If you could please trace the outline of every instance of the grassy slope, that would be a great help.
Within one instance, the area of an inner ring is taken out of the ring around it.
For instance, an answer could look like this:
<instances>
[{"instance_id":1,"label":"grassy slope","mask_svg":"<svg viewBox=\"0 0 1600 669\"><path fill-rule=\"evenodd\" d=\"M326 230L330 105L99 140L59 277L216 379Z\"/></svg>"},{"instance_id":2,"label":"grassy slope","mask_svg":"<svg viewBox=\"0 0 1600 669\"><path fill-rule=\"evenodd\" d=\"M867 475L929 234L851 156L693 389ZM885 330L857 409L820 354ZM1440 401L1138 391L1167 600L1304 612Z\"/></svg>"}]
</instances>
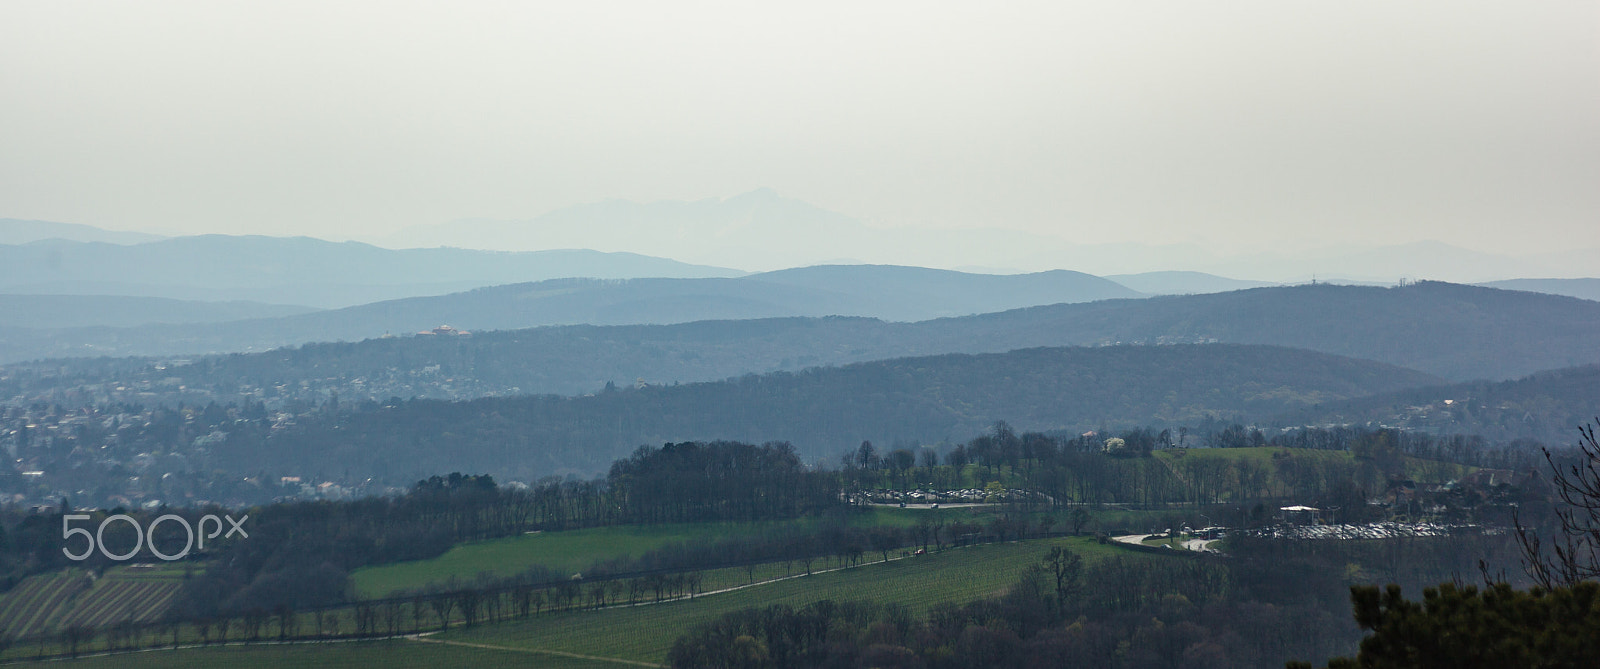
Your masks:
<instances>
[{"instance_id":1,"label":"grassy slope","mask_svg":"<svg viewBox=\"0 0 1600 669\"><path fill-rule=\"evenodd\" d=\"M1038 563L1050 545L1067 545L1092 559L1117 551L1086 538L1075 538L980 546L797 578L692 600L637 607L564 613L523 621L449 632L442 638L502 646L536 648L579 653L586 652L639 661L662 662L673 641L694 626L733 611L782 603L797 606L822 599L900 602L919 614L940 603L961 603L1003 592L1029 566Z\"/></svg>"},{"instance_id":2,"label":"grassy slope","mask_svg":"<svg viewBox=\"0 0 1600 669\"><path fill-rule=\"evenodd\" d=\"M1065 545L1093 560L1118 552L1118 547L1098 545L1090 538L1067 538L962 548L914 558L866 564L854 568L767 583L740 590L669 603L549 614L525 621L512 621L466 629L457 627L433 638L497 648L434 645L412 641L246 646L144 652L65 662L68 667L279 667L452 667L467 669L507 665L577 669L629 666L616 663L570 658L538 652L551 651L660 663L674 640L695 625L743 608L782 603L796 606L823 599L898 602L921 614L940 602L961 603L1003 592L1030 565L1037 564L1051 545ZM1168 559L1133 553L1132 559Z\"/></svg>"},{"instance_id":3,"label":"grassy slope","mask_svg":"<svg viewBox=\"0 0 1600 669\"><path fill-rule=\"evenodd\" d=\"M764 523L714 523L608 527L537 534L471 543L455 547L440 557L360 569L352 575L358 593L364 597L378 597L402 589L415 588L452 577L467 581L485 572L504 577L520 573L535 565L545 566L561 573L581 572L597 561L639 555L672 543L713 541L791 524L816 524L814 520ZM854 517L851 524L907 526L915 522L913 512L896 509L881 509Z\"/></svg>"}]
</instances>

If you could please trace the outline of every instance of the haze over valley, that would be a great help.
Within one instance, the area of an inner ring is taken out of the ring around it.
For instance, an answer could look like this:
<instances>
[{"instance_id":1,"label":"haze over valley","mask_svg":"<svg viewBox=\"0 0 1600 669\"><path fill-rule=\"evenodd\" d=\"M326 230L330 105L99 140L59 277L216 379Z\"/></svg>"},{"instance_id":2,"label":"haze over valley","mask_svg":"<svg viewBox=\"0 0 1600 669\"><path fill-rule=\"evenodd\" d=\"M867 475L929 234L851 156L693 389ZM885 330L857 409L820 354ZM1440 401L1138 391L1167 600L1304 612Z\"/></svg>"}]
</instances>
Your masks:
<instances>
[{"instance_id":1,"label":"haze over valley","mask_svg":"<svg viewBox=\"0 0 1600 669\"><path fill-rule=\"evenodd\" d=\"M97 5L19 0L0 4L0 625L0 664L64 669L256 667L662 669L1143 669L1590 666L1600 625L1600 366L1600 18L1593 3L1357 0L1309 5L1255 0L1125 3L697 2L219 3L169 0Z\"/></svg>"}]
</instances>

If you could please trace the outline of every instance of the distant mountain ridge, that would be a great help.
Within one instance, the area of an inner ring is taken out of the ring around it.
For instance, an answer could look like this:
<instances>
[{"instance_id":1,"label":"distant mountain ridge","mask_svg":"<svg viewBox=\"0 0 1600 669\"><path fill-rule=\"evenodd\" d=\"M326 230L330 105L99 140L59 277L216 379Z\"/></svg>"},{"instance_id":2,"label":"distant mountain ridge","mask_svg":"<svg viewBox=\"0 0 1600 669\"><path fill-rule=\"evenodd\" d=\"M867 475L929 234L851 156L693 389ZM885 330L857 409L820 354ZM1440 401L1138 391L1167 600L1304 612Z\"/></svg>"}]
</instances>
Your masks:
<instances>
[{"instance_id":1,"label":"distant mountain ridge","mask_svg":"<svg viewBox=\"0 0 1600 669\"><path fill-rule=\"evenodd\" d=\"M1569 296L1587 300L1600 301L1600 278L1575 278L1571 279L1516 279L1488 282L1479 285L1507 290L1517 290Z\"/></svg>"},{"instance_id":2,"label":"distant mountain ridge","mask_svg":"<svg viewBox=\"0 0 1600 669\"><path fill-rule=\"evenodd\" d=\"M809 461L832 459L867 440L885 446L967 440L1003 419L1019 430L1078 430L1198 422L1212 415L1248 418L1350 397L1436 382L1435 377L1383 364L1278 347L1221 345L1025 349L1007 353L904 358L706 383L618 390L584 397L523 397L454 402L418 401L341 417L313 420L276 433L240 432L213 447L213 465L233 471L262 471L293 475L342 475L397 481L415 480L420 473L458 469L526 479L552 474L593 474L640 445L686 440L789 441Z\"/></svg>"},{"instance_id":3,"label":"distant mountain ridge","mask_svg":"<svg viewBox=\"0 0 1600 669\"><path fill-rule=\"evenodd\" d=\"M1223 292L1276 285L1271 282L1234 279L1201 272L1183 271L1158 271L1135 274L1108 275L1104 277L1140 292L1152 295L1179 295Z\"/></svg>"},{"instance_id":4,"label":"distant mountain ridge","mask_svg":"<svg viewBox=\"0 0 1600 669\"><path fill-rule=\"evenodd\" d=\"M1068 268L1099 275L1182 270L1281 282L1303 282L1318 276L1340 276L1359 281L1393 283L1402 278L1476 282L1520 276L1591 276L1600 271L1600 249L1562 249L1528 257L1467 249L1434 240L1372 245L1344 245L1261 252L1183 242L1155 244L1128 242L1086 244L1050 234L991 228L877 227L865 221L763 188L731 197L684 201L639 202L615 200L579 204L519 220L470 219L410 228L378 240L390 247L449 245L516 250L579 248L641 252L702 264L768 270L825 263L843 257L874 263L935 267L997 267L1028 271Z\"/></svg>"},{"instance_id":5,"label":"distant mountain ridge","mask_svg":"<svg viewBox=\"0 0 1600 669\"><path fill-rule=\"evenodd\" d=\"M51 332L0 329L0 362L66 355L184 354L260 350L317 341L370 339L387 333L410 334L446 323L465 330L506 330L548 325L596 324L601 325L654 324L799 316L862 316L908 321L991 312L1027 306L1141 296L1117 283L1078 272L1060 271L1026 275L978 275L942 270L881 266L820 266L735 278L562 279L481 288L442 296L408 298L280 318L197 325L178 333L154 327L124 329L88 328Z\"/></svg>"},{"instance_id":6,"label":"distant mountain ridge","mask_svg":"<svg viewBox=\"0 0 1600 669\"><path fill-rule=\"evenodd\" d=\"M515 253L447 248L391 250L356 242L335 243L311 238L206 235L166 239L130 245L52 239L17 245L0 245L0 292L14 294L123 295L209 301L243 300L331 308L413 296L442 294L484 286L576 276L603 278L664 277L727 277L745 274L737 270L689 265L671 260L634 254L568 250Z\"/></svg>"},{"instance_id":7,"label":"distant mountain ridge","mask_svg":"<svg viewBox=\"0 0 1600 669\"><path fill-rule=\"evenodd\" d=\"M96 242L116 244L134 244L160 240L164 236L140 232L107 230L92 226L48 221L0 218L0 244L17 245L53 239L81 242Z\"/></svg>"}]
</instances>

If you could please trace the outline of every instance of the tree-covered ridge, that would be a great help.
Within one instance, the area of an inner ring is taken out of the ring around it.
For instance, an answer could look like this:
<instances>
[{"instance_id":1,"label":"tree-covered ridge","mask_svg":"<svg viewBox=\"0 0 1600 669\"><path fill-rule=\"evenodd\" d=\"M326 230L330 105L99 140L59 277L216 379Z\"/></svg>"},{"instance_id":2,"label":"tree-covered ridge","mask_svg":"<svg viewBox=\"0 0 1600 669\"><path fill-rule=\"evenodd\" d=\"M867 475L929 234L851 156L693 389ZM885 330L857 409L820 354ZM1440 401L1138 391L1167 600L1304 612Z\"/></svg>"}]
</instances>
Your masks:
<instances>
[{"instance_id":1,"label":"tree-covered ridge","mask_svg":"<svg viewBox=\"0 0 1600 669\"><path fill-rule=\"evenodd\" d=\"M1525 439L1554 444L1569 442L1577 435L1576 429L1600 414L1600 364L1552 370L1505 382L1475 381L1446 385L1411 388L1333 403L1316 409L1293 411L1282 417L1286 422L1380 424L1436 434L1472 434L1498 441Z\"/></svg>"},{"instance_id":2,"label":"tree-covered ridge","mask_svg":"<svg viewBox=\"0 0 1600 669\"><path fill-rule=\"evenodd\" d=\"M613 463L606 481L622 514L635 522L678 522L708 520L755 520L793 517L818 513L836 505L839 489L837 480L807 470L789 443L771 443L759 448L745 443L719 442L666 444L660 448L642 446L631 456Z\"/></svg>"},{"instance_id":3,"label":"tree-covered ridge","mask_svg":"<svg viewBox=\"0 0 1600 669\"><path fill-rule=\"evenodd\" d=\"M584 397L493 398L464 402L412 401L348 412L325 412L273 430L265 421L239 426L209 450L212 465L234 471L268 471L288 475L346 473L402 481L433 471L460 468L514 477L597 471L641 444L694 440L789 441L806 461L829 458L866 440L884 444L963 441L1002 419L1022 430L1087 430L1202 421L1214 414L1262 417L1288 409L1433 382L1428 375L1376 363L1275 347L1218 345L1153 347L1045 348L994 354L910 358L736 379L723 382L617 390Z\"/></svg>"},{"instance_id":4,"label":"tree-covered ridge","mask_svg":"<svg viewBox=\"0 0 1600 669\"><path fill-rule=\"evenodd\" d=\"M276 407L293 400L314 401L336 393L345 400L424 397L458 399L495 395L591 393L608 383L709 381L747 374L919 355L996 352L1041 346L1203 342L1210 341L1288 346L1385 362L1455 380L1512 378L1548 369L1600 363L1600 303L1566 297L1432 282L1393 288L1322 285L1264 288L1215 294L1057 305L915 323L892 323L860 318L790 318L747 321L712 321L660 326L569 326L475 333L472 337L412 337L323 344L245 355L203 356L182 367L157 359L71 359L0 367L0 398L83 404L126 402L206 403L248 396Z\"/></svg>"},{"instance_id":5,"label":"tree-covered ridge","mask_svg":"<svg viewBox=\"0 0 1600 669\"><path fill-rule=\"evenodd\" d=\"M471 331L506 330L565 324L617 325L682 323L702 320L844 315L906 322L1040 305L1143 296L1119 284L1091 275L1062 270L1020 275L992 275L909 267L861 265L808 267L737 278L707 276L700 278L564 278L496 285L470 281L481 288L413 293L427 296L388 299L312 313L306 311L212 320L182 328L154 325L175 320L142 320L123 327L110 320L95 320L93 312L81 313L80 323L56 325L22 314L10 324L35 330L33 337L0 337L0 361L18 361L37 357L100 354L182 355L203 352L257 351L318 341L365 340L390 332L405 336L447 322ZM117 297L102 297L101 303L120 304Z\"/></svg>"}]
</instances>

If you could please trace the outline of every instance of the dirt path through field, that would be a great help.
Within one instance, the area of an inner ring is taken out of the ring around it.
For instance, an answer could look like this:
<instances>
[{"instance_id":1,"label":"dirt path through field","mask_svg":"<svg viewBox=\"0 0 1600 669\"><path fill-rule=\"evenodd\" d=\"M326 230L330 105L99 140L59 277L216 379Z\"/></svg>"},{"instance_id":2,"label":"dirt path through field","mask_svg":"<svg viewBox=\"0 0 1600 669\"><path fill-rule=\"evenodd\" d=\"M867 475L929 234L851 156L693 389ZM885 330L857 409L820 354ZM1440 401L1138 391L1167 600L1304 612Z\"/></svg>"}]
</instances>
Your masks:
<instances>
[{"instance_id":1,"label":"dirt path through field","mask_svg":"<svg viewBox=\"0 0 1600 669\"><path fill-rule=\"evenodd\" d=\"M658 664L615 658L588 655L559 651L522 647L517 647L433 639L421 635L407 637L408 639L419 642L504 651L551 655L580 659L618 663L636 666L659 668L667 666Z\"/></svg>"}]
</instances>

